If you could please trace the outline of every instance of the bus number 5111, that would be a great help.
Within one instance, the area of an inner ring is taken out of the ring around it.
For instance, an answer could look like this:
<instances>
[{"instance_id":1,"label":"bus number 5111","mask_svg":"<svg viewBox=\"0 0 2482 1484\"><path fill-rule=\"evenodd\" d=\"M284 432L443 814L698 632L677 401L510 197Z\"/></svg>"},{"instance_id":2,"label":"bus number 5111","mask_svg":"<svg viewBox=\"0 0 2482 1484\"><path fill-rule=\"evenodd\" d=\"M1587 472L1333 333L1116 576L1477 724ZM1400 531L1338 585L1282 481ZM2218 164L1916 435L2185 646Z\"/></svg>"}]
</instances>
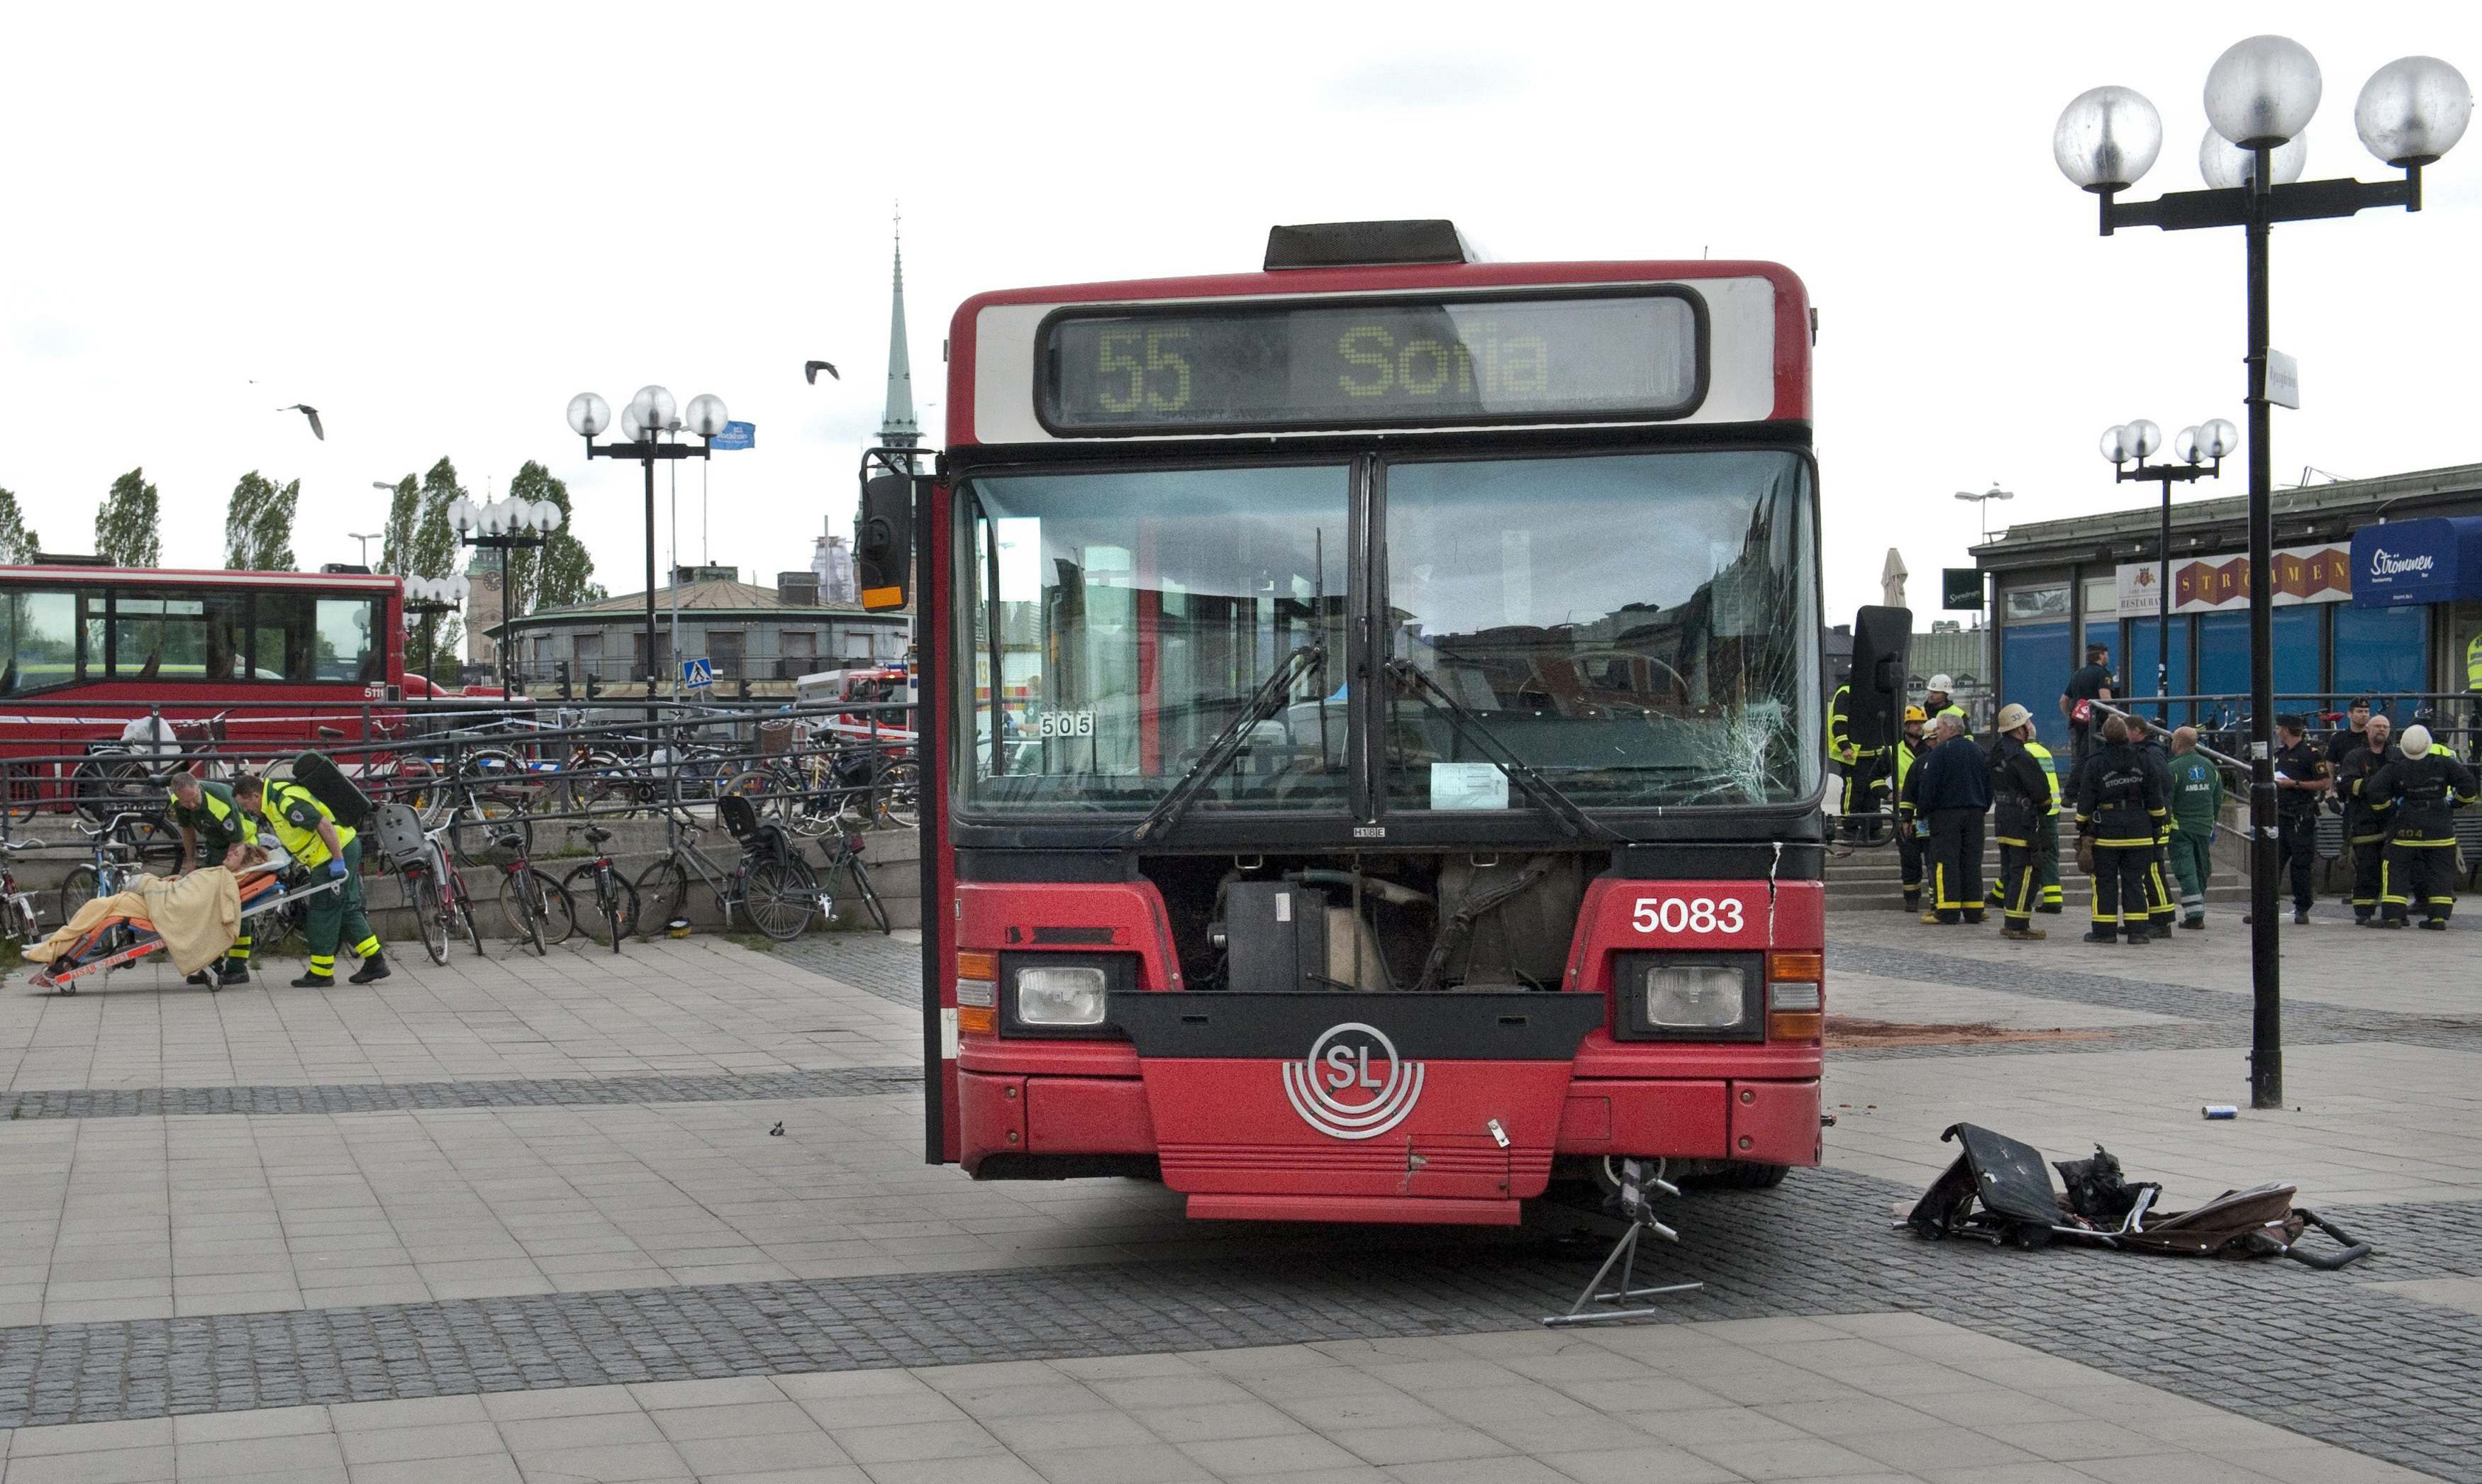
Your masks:
<instances>
[{"instance_id":1,"label":"bus number 5111","mask_svg":"<svg viewBox=\"0 0 2482 1484\"><path fill-rule=\"evenodd\" d=\"M1641 933L1738 933L1744 929L1743 903L1737 899L1640 897L1633 902L1632 926Z\"/></svg>"}]
</instances>

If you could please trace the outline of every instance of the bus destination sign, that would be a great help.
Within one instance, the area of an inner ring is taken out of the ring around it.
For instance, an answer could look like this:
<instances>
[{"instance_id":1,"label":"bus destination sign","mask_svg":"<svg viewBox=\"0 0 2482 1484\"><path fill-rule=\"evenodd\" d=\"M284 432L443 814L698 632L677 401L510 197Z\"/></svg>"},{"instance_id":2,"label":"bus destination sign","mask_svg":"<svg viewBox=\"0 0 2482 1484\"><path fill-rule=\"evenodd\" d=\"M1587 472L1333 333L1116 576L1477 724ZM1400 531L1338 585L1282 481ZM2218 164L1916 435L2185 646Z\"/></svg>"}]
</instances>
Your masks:
<instances>
[{"instance_id":1,"label":"bus destination sign","mask_svg":"<svg viewBox=\"0 0 2482 1484\"><path fill-rule=\"evenodd\" d=\"M1703 392L1705 320L1703 302L1685 289L1663 287L1555 297L1452 298L1338 305L1330 302L1181 307L1168 311L1063 311L1046 321L1038 345L1039 411L1055 435L1233 432L1676 418L1694 411Z\"/></svg>"}]
</instances>

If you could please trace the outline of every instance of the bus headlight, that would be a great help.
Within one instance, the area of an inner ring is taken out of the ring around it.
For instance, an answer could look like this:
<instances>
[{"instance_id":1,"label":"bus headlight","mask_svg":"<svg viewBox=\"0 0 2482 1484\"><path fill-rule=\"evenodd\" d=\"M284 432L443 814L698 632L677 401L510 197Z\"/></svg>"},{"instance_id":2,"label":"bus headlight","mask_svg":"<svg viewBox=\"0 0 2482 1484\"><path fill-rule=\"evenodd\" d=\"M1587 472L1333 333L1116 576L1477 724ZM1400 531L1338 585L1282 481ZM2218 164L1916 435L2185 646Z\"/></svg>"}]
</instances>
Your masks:
<instances>
[{"instance_id":1,"label":"bus headlight","mask_svg":"<svg viewBox=\"0 0 2482 1484\"><path fill-rule=\"evenodd\" d=\"M1018 1020L1030 1026L1066 1027L1099 1025L1105 1018L1107 979L1104 969L1096 966L1026 967L1018 967L1016 977L1016 1002Z\"/></svg>"},{"instance_id":2,"label":"bus headlight","mask_svg":"<svg viewBox=\"0 0 2482 1484\"><path fill-rule=\"evenodd\" d=\"M1655 1030L1721 1031L1740 1025L1746 1014L1744 975L1735 967L1714 965L1651 966L1643 971L1643 990L1646 1022Z\"/></svg>"}]
</instances>

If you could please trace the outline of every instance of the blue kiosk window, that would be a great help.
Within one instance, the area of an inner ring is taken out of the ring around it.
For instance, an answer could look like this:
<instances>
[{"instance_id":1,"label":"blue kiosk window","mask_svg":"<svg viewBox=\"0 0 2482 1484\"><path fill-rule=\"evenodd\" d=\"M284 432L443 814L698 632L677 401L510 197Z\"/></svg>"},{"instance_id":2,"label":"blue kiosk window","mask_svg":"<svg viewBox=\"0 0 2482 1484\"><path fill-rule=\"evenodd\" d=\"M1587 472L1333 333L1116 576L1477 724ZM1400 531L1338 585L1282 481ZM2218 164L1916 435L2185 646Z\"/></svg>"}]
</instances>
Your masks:
<instances>
[{"instance_id":1,"label":"blue kiosk window","mask_svg":"<svg viewBox=\"0 0 2482 1484\"><path fill-rule=\"evenodd\" d=\"M2024 704L2033 715L2039 740L2055 750L2065 750L2069 744L2067 725L2056 704L2073 670L2068 621L2059 622L2003 626L2001 632L2002 702L2013 700Z\"/></svg>"},{"instance_id":2,"label":"blue kiosk window","mask_svg":"<svg viewBox=\"0 0 2482 1484\"><path fill-rule=\"evenodd\" d=\"M2338 606L2335 629L2335 688L2342 697L2369 694L2382 700L2421 691L2430 673L2428 648L2428 607L2419 605L2385 607Z\"/></svg>"}]
</instances>

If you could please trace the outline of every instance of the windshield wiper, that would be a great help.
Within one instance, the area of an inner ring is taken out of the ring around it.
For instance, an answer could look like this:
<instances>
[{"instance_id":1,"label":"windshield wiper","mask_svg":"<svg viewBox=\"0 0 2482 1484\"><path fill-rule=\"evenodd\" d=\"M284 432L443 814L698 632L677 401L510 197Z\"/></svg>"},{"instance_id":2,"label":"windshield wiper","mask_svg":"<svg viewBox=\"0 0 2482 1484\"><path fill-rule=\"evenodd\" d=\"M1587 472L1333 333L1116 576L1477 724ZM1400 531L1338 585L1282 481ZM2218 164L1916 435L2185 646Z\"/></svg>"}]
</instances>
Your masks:
<instances>
[{"instance_id":1,"label":"windshield wiper","mask_svg":"<svg viewBox=\"0 0 2482 1484\"><path fill-rule=\"evenodd\" d=\"M1130 838L1141 842L1159 830L1175 825L1205 786L1238 756L1249 732L1284 703L1294 684L1304 677L1324 673L1325 649L1313 643L1292 650L1251 695L1241 710L1215 735L1191 768L1135 827Z\"/></svg>"},{"instance_id":2,"label":"windshield wiper","mask_svg":"<svg viewBox=\"0 0 2482 1484\"><path fill-rule=\"evenodd\" d=\"M1502 771L1518 789L1571 837L1597 836L1619 839L1623 837L1586 813L1573 800L1537 772L1485 726L1478 717L1408 659L1389 660L1385 669L1403 688L1449 721L1451 729Z\"/></svg>"}]
</instances>

